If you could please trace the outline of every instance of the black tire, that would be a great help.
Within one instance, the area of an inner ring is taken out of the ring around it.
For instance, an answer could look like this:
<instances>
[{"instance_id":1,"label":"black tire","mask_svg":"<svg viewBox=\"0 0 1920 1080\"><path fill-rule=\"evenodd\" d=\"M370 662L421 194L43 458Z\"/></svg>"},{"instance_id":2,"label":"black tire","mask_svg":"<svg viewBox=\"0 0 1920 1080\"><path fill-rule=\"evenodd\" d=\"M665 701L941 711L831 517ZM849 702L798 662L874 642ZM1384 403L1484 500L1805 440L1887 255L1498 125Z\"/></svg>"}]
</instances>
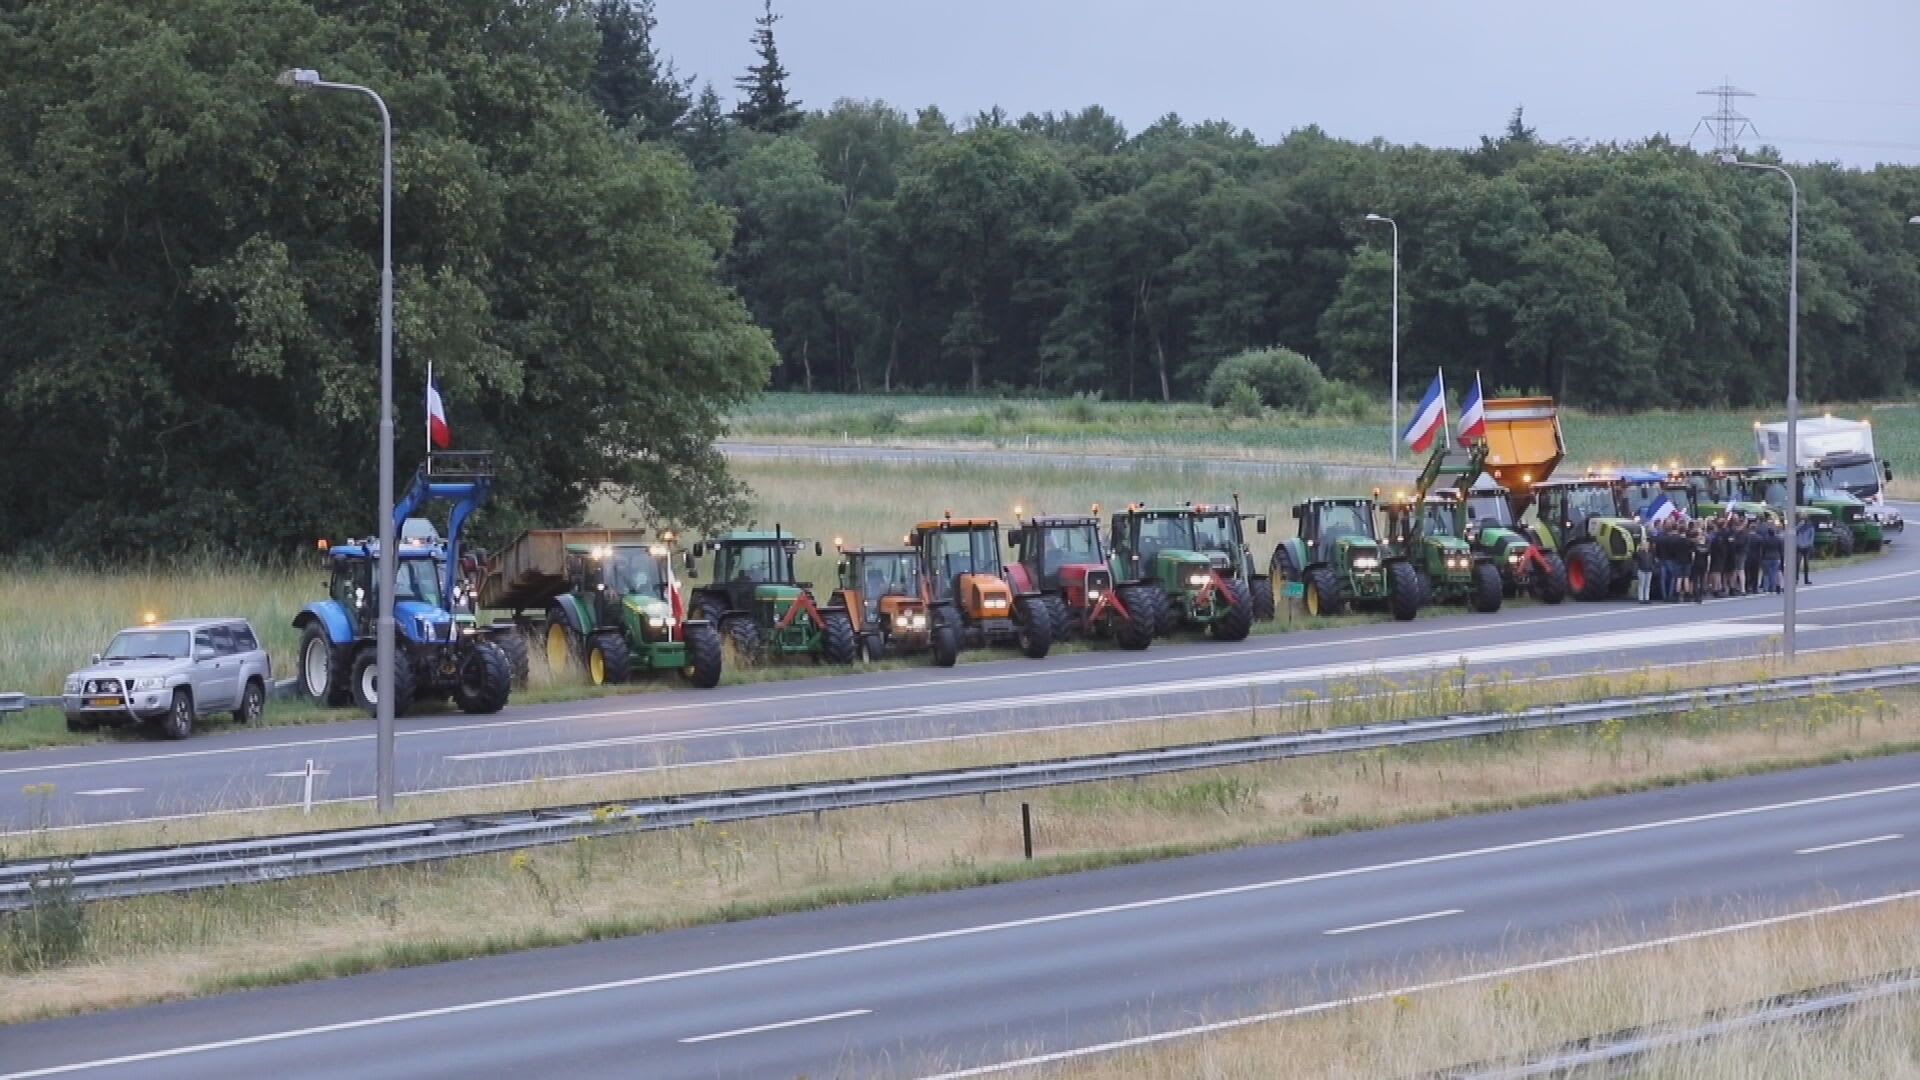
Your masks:
<instances>
[{"instance_id":1,"label":"black tire","mask_svg":"<svg viewBox=\"0 0 1920 1080\"><path fill-rule=\"evenodd\" d=\"M1536 565L1532 570L1531 587L1534 597L1541 602L1550 605L1558 605L1565 600L1569 592L1567 566L1557 553L1543 551L1540 558L1544 566Z\"/></svg>"},{"instance_id":2,"label":"black tire","mask_svg":"<svg viewBox=\"0 0 1920 1080\"><path fill-rule=\"evenodd\" d=\"M956 664L960 648L960 640L958 628L949 620L935 616L931 632L931 648L934 665L942 667L952 667Z\"/></svg>"},{"instance_id":3,"label":"black tire","mask_svg":"<svg viewBox=\"0 0 1920 1080\"><path fill-rule=\"evenodd\" d=\"M265 686L259 678L249 679L243 690L238 706L232 711L231 716L234 722L243 725L258 725L262 720L267 696Z\"/></svg>"},{"instance_id":4,"label":"black tire","mask_svg":"<svg viewBox=\"0 0 1920 1080\"><path fill-rule=\"evenodd\" d=\"M738 661L748 664L758 663L761 658L761 642L758 626L744 614L722 617L717 624L719 634L723 641L732 646Z\"/></svg>"},{"instance_id":5,"label":"black tire","mask_svg":"<svg viewBox=\"0 0 1920 1080\"><path fill-rule=\"evenodd\" d=\"M1127 610L1129 618L1115 621L1114 631L1117 644L1123 649L1135 651L1148 648L1153 640L1161 609L1165 606L1165 594L1156 585L1122 587L1117 593L1119 601Z\"/></svg>"},{"instance_id":6,"label":"black tire","mask_svg":"<svg viewBox=\"0 0 1920 1080\"><path fill-rule=\"evenodd\" d=\"M1012 612L1016 627L1016 642L1022 654L1031 659L1042 659L1048 654L1052 643L1050 610L1042 597L1032 601L1023 597L1015 600Z\"/></svg>"},{"instance_id":7,"label":"black tire","mask_svg":"<svg viewBox=\"0 0 1920 1080\"><path fill-rule=\"evenodd\" d=\"M1417 617L1422 601L1421 591L1414 567L1406 561L1394 560L1386 564L1386 577L1388 589L1388 608L1396 621L1410 621Z\"/></svg>"},{"instance_id":8,"label":"black tire","mask_svg":"<svg viewBox=\"0 0 1920 1080\"><path fill-rule=\"evenodd\" d=\"M316 621L308 624L302 635L299 653L299 687L302 694L312 700L330 706L341 706L349 703L351 693L347 667L321 623Z\"/></svg>"},{"instance_id":9,"label":"black tire","mask_svg":"<svg viewBox=\"0 0 1920 1080\"><path fill-rule=\"evenodd\" d=\"M67 731L74 733L87 733L96 732L100 726L100 721L94 716L82 714L69 714L65 717Z\"/></svg>"},{"instance_id":10,"label":"black tire","mask_svg":"<svg viewBox=\"0 0 1920 1080\"><path fill-rule=\"evenodd\" d=\"M1575 545L1565 553L1565 564L1569 589L1574 599L1582 602L1599 602L1607 598L1610 586L1612 571L1607 557L1597 544L1583 543Z\"/></svg>"},{"instance_id":11,"label":"black tire","mask_svg":"<svg viewBox=\"0 0 1920 1080\"><path fill-rule=\"evenodd\" d=\"M1161 591L1163 601L1160 605L1156 617L1154 631L1155 637L1162 638L1171 636L1177 628L1177 613L1174 601L1164 588L1156 585Z\"/></svg>"},{"instance_id":12,"label":"black tire","mask_svg":"<svg viewBox=\"0 0 1920 1080\"><path fill-rule=\"evenodd\" d=\"M1250 633L1253 621L1253 606L1248 583L1237 579L1228 579L1225 583L1229 603L1225 612L1208 625L1208 633L1217 641L1236 642L1245 640Z\"/></svg>"},{"instance_id":13,"label":"black tire","mask_svg":"<svg viewBox=\"0 0 1920 1080\"><path fill-rule=\"evenodd\" d=\"M1277 617L1276 600L1272 577L1254 578L1249 584L1253 610L1253 618L1257 621L1270 621Z\"/></svg>"},{"instance_id":14,"label":"black tire","mask_svg":"<svg viewBox=\"0 0 1920 1080\"><path fill-rule=\"evenodd\" d=\"M702 617L717 627L728 609L725 603L710 595L701 595L696 602L696 607Z\"/></svg>"},{"instance_id":15,"label":"black tire","mask_svg":"<svg viewBox=\"0 0 1920 1080\"><path fill-rule=\"evenodd\" d=\"M858 647L850 618L846 612L829 610L822 612L822 655L827 662L837 665L850 665L858 658Z\"/></svg>"},{"instance_id":16,"label":"black tire","mask_svg":"<svg viewBox=\"0 0 1920 1080\"><path fill-rule=\"evenodd\" d=\"M695 688L712 689L720 680L724 661L722 643L719 633L711 623L695 623L684 626L688 665L682 669L682 676Z\"/></svg>"},{"instance_id":17,"label":"black tire","mask_svg":"<svg viewBox=\"0 0 1920 1080\"><path fill-rule=\"evenodd\" d=\"M1322 565L1310 568L1305 575L1305 600L1308 613L1317 616L1337 616L1343 613L1345 604L1338 576L1331 567Z\"/></svg>"},{"instance_id":18,"label":"black tire","mask_svg":"<svg viewBox=\"0 0 1920 1080\"><path fill-rule=\"evenodd\" d=\"M1422 567L1414 566L1412 567L1418 586L1419 605L1423 607L1432 603L1434 596L1434 588L1431 577Z\"/></svg>"},{"instance_id":19,"label":"black tire","mask_svg":"<svg viewBox=\"0 0 1920 1080\"><path fill-rule=\"evenodd\" d=\"M460 661L452 696L454 703L464 712L470 714L490 714L499 712L509 701L513 683L511 664L507 653L493 642L483 641L475 644Z\"/></svg>"},{"instance_id":20,"label":"black tire","mask_svg":"<svg viewBox=\"0 0 1920 1080\"><path fill-rule=\"evenodd\" d=\"M1050 618L1049 635L1052 642L1062 643L1072 640L1079 628L1079 619L1076 614L1069 606L1063 596L1050 594L1043 597L1041 601L1046 607Z\"/></svg>"},{"instance_id":21,"label":"black tire","mask_svg":"<svg viewBox=\"0 0 1920 1080\"><path fill-rule=\"evenodd\" d=\"M581 670L584 655L582 638L571 626L563 609L556 607L548 611L542 650L549 672L555 679L577 675Z\"/></svg>"},{"instance_id":22,"label":"black tire","mask_svg":"<svg viewBox=\"0 0 1920 1080\"><path fill-rule=\"evenodd\" d=\"M372 646L365 646L356 654L351 670L351 688L355 704L370 716L377 715L377 650ZM413 669L405 650L395 646L395 672L394 713L395 717L404 715L414 702L416 687Z\"/></svg>"},{"instance_id":23,"label":"black tire","mask_svg":"<svg viewBox=\"0 0 1920 1080\"><path fill-rule=\"evenodd\" d=\"M596 632L588 638L585 647L585 668L589 682L595 685L620 685L627 682L631 674L631 654L628 642L622 632L609 630Z\"/></svg>"},{"instance_id":24,"label":"black tire","mask_svg":"<svg viewBox=\"0 0 1920 1080\"><path fill-rule=\"evenodd\" d=\"M191 693L186 687L175 688L169 711L160 719L159 730L164 737L171 740L183 740L191 735L195 725L196 713Z\"/></svg>"},{"instance_id":25,"label":"black tire","mask_svg":"<svg viewBox=\"0 0 1920 1080\"><path fill-rule=\"evenodd\" d=\"M886 655L885 635L876 630L870 630L857 635L858 653L860 661L867 663L876 663L884 659Z\"/></svg>"},{"instance_id":26,"label":"black tire","mask_svg":"<svg viewBox=\"0 0 1920 1080\"><path fill-rule=\"evenodd\" d=\"M1836 522L1834 527L1835 535L1835 542L1833 550L1833 558L1844 558L1853 555L1856 549L1855 539L1851 528L1843 523Z\"/></svg>"},{"instance_id":27,"label":"black tire","mask_svg":"<svg viewBox=\"0 0 1920 1080\"><path fill-rule=\"evenodd\" d=\"M1491 562L1476 561L1473 568L1473 581L1469 599L1470 610L1481 613L1498 612L1504 599L1504 588L1499 571Z\"/></svg>"},{"instance_id":28,"label":"black tire","mask_svg":"<svg viewBox=\"0 0 1920 1080\"><path fill-rule=\"evenodd\" d=\"M529 685L532 647L525 632L516 625L513 629L500 630L489 638L506 655L514 689L524 689Z\"/></svg>"}]
</instances>

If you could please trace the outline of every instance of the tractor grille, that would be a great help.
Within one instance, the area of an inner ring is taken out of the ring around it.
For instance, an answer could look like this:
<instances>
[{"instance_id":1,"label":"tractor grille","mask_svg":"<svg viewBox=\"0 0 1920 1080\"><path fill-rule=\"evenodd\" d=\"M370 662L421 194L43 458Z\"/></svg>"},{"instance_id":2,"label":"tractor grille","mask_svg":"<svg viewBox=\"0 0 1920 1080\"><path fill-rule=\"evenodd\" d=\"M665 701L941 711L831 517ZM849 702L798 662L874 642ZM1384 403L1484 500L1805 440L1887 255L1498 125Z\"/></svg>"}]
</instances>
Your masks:
<instances>
[{"instance_id":1,"label":"tractor grille","mask_svg":"<svg viewBox=\"0 0 1920 1080\"><path fill-rule=\"evenodd\" d=\"M1088 591L1099 591L1104 593L1110 589L1112 584L1112 576L1110 570L1090 570L1086 576L1085 582Z\"/></svg>"}]
</instances>

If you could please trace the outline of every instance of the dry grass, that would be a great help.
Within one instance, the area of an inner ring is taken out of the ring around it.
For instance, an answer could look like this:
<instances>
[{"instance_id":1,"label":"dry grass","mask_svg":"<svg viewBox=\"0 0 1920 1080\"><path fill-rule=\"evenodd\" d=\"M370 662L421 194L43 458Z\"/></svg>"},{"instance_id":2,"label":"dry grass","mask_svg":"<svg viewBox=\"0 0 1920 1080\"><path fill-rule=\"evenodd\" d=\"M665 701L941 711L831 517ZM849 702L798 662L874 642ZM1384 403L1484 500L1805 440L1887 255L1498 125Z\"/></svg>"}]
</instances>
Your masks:
<instances>
[{"instance_id":1,"label":"dry grass","mask_svg":"<svg viewBox=\"0 0 1920 1080\"><path fill-rule=\"evenodd\" d=\"M1453 1066L1513 1060L1590 1035L1632 1027L1683 1028L1710 1011L1743 1006L1777 994L1862 978L1920 963L1920 900L1900 900L1872 907L1752 927L1575 963L1554 964L1556 959L1658 939L1619 927L1594 928L1569 940L1518 946L1501 956L1362 975L1353 994L1370 999L1339 1010L1282 1017L1187 1040L1173 1040L1064 1065L1008 1073L1010 1077L1096 1080L1269 1080L1282 1060L1288 1075L1336 1078L1423 1075ZM1691 1080L1789 1076L1809 1080L1920 1076L1920 1011L1896 1001L1859 1011L1831 1029L1782 1027L1661 1054L1637 1063L1630 1075ZM1779 911L1677 912L1672 935L1768 920ZM1285 1013L1300 1004L1283 990L1276 993L1273 1011Z\"/></svg>"},{"instance_id":2,"label":"dry grass","mask_svg":"<svg viewBox=\"0 0 1920 1080\"><path fill-rule=\"evenodd\" d=\"M173 897L99 903L85 909L84 935L72 957L41 968L13 953L0 983L0 1022L200 994L242 985L288 981L978 884L1215 848L1282 842L1300 837L1910 747L1920 741L1920 703L1902 698L1878 708L1842 701L1788 710L1715 710L1631 728L1619 726L1172 777L841 813L821 819L782 819L601 839L407 870L372 872ZM1034 803L1039 862L1021 862L1017 807L1022 798Z\"/></svg>"}]
</instances>

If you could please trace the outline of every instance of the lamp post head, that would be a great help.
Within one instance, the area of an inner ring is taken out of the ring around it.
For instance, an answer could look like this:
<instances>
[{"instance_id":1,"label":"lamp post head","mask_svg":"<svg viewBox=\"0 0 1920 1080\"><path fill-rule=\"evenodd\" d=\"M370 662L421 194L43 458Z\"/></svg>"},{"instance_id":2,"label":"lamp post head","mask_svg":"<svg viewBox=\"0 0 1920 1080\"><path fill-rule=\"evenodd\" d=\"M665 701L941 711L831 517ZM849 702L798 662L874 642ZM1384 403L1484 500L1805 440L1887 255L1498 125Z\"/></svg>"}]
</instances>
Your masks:
<instances>
[{"instance_id":1,"label":"lamp post head","mask_svg":"<svg viewBox=\"0 0 1920 1080\"><path fill-rule=\"evenodd\" d=\"M1387 219L1376 213L1368 213L1363 220L1371 222L1379 222L1387 220Z\"/></svg>"},{"instance_id":2,"label":"lamp post head","mask_svg":"<svg viewBox=\"0 0 1920 1080\"><path fill-rule=\"evenodd\" d=\"M1724 166L1736 166L1741 164L1736 155L1732 153L1722 153L1717 156L1718 163Z\"/></svg>"},{"instance_id":3,"label":"lamp post head","mask_svg":"<svg viewBox=\"0 0 1920 1080\"><path fill-rule=\"evenodd\" d=\"M278 84L285 87L308 88L313 88L320 82L320 75L315 69L294 68L283 72L275 79Z\"/></svg>"},{"instance_id":4,"label":"lamp post head","mask_svg":"<svg viewBox=\"0 0 1920 1080\"><path fill-rule=\"evenodd\" d=\"M1907 223L1910 225L1920 225L1920 215L1916 215L1909 218Z\"/></svg>"}]
</instances>

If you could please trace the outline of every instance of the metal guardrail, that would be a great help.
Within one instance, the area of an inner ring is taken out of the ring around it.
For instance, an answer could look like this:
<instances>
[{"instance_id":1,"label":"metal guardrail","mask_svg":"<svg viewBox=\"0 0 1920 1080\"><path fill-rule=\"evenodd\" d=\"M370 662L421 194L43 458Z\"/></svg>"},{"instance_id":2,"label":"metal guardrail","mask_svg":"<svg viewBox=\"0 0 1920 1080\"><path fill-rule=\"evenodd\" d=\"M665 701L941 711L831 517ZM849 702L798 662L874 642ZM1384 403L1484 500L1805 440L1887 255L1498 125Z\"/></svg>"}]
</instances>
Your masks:
<instances>
[{"instance_id":1,"label":"metal guardrail","mask_svg":"<svg viewBox=\"0 0 1920 1080\"><path fill-rule=\"evenodd\" d=\"M1330 754L1394 748L1723 708L1920 685L1920 663L1490 713L1431 718L1048 760L825 782L660 797L619 805L577 805L246 840L100 853L72 858L0 863L0 911L30 907L36 886L58 880L80 900L148 895L503 852L579 838L926 800L1149 776Z\"/></svg>"},{"instance_id":2,"label":"metal guardrail","mask_svg":"<svg viewBox=\"0 0 1920 1080\"><path fill-rule=\"evenodd\" d=\"M18 692L0 693L0 713L21 712L28 708L41 707L58 707L61 703L61 697L37 697Z\"/></svg>"},{"instance_id":3,"label":"metal guardrail","mask_svg":"<svg viewBox=\"0 0 1920 1080\"><path fill-rule=\"evenodd\" d=\"M1621 1075L1631 1071L1648 1056L1787 1023L1816 1027L1835 1023L1863 1005L1920 991L1920 970L1908 969L1786 994L1734 1009L1711 1013L1687 1027L1636 1027L1571 1041L1521 1063L1485 1063L1447 1069L1426 1075L1422 1080L1528 1080L1545 1077Z\"/></svg>"}]
</instances>

